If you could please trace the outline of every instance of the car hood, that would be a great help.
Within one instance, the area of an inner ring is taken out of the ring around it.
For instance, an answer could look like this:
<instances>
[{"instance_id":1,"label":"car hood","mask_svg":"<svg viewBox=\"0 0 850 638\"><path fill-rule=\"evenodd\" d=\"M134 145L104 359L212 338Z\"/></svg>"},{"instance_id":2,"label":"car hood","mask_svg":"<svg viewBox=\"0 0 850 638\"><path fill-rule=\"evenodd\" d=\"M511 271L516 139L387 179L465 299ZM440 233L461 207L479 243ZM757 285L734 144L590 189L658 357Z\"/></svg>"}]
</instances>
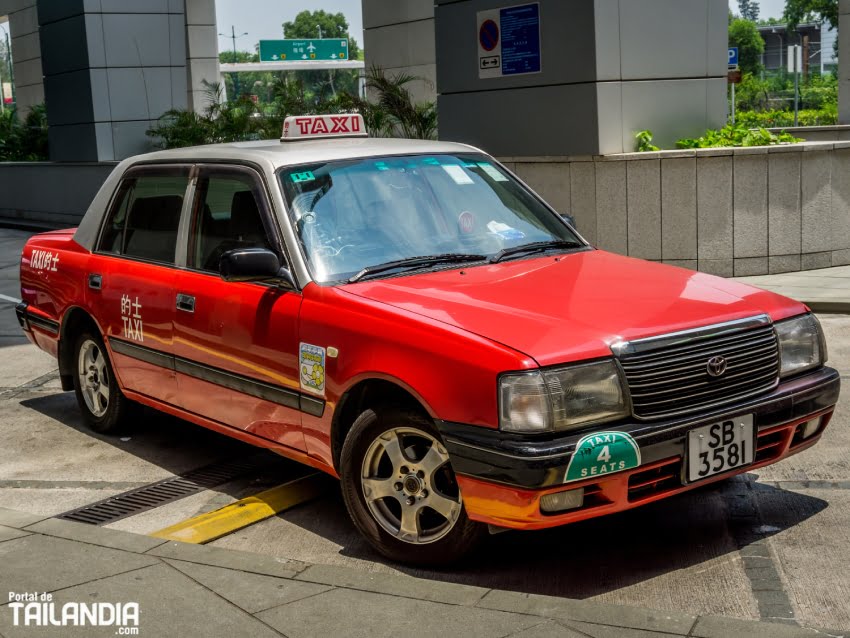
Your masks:
<instances>
[{"instance_id":1,"label":"car hood","mask_svg":"<svg viewBox=\"0 0 850 638\"><path fill-rule=\"evenodd\" d=\"M786 298L734 281L671 266L621 256L598 250L586 251L363 282L342 286L344 291L455 326L510 347L546 365L611 355L610 344L768 313L774 321L806 311L806 306Z\"/></svg>"}]
</instances>

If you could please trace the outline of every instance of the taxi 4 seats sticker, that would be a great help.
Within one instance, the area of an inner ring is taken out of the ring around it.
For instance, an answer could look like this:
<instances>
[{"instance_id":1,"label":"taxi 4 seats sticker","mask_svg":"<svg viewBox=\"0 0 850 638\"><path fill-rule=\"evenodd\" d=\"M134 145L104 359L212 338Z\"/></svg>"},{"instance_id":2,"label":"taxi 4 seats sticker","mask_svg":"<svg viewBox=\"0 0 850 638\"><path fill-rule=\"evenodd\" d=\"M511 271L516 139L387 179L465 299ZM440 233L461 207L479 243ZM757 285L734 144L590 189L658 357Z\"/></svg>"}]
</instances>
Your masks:
<instances>
[{"instance_id":1,"label":"taxi 4 seats sticker","mask_svg":"<svg viewBox=\"0 0 850 638\"><path fill-rule=\"evenodd\" d=\"M300 385L302 389L308 391L319 394L323 396L325 392L325 370L326 352L325 348L301 342L299 352Z\"/></svg>"},{"instance_id":2,"label":"taxi 4 seats sticker","mask_svg":"<svg viewBox=\"0 0 850 638\"><path fill-rule=\"evenodd\" d=\"M568 482L587 479L625 470L639 466L641 462L640 448L631 436L622 432L598 432L582 437L579 441L567 468L564 482Z\"/></svg>"}]
</instances>

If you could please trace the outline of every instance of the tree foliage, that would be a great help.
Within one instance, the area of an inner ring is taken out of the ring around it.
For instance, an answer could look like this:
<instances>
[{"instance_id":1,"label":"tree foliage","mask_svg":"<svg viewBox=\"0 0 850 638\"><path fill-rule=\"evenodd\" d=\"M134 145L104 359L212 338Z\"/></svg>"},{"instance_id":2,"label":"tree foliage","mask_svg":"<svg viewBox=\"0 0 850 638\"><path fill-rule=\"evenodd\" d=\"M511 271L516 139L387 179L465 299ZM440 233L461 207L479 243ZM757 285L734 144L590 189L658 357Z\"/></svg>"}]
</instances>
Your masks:
<instances>
[{"instance_id":1,"label":"tree foliage","mask_svg":"<svg viewBox=\"0 0 850 638\"><path fill-rule=\"evenodd\" d=\"M807 22L813 19L827 21L833 28L837 28L839 20L838 18L839 0L786 0L785 18L791 30L795 29L798 24Z\"/></svg>"},{"instance_id":2,"label":"tree foliage","mask_svg":"<svg viewBox=\"0 0 850 638\"><path fill-rule=\"evenodd\" d=\"M762 57L765 47L765 43L759 32L756 23L740 18L732 20L729 26L728 40L731 47L739 47L739 66L742 72L756 74L762 70Z\"/></svg>"},{"instance_id":3,"label":"tree foliage","mask_svg":"<svg viewBox=\"0 0 850 638\"><path fill-rule=\"evenodd\" d=\"M754 22L758 22L760 10L759 3L754 0L738 0L739 7L741 18Z\"/></svg>"},{"instance_id":4,"label":"tree foliage","mask_svg":"<svg viewBox=\"0 0 850 638\"><path fill-rule=\"evenodd\" d=\"M348 59L360 59L361 51L356 40L350 36L348 23L343 13L330 13L323 10L312 11L304 10L297 14L294 20L282 23L283 32L285 39L319 39L319 27L323 38L348 38ZM357 93L358 77L357 71L343 70L329 70L327 71L301 71L299 76L308 87L314 87L321 93L327 92L332 96L338 91Z\"/></svg>"}]
</instances>

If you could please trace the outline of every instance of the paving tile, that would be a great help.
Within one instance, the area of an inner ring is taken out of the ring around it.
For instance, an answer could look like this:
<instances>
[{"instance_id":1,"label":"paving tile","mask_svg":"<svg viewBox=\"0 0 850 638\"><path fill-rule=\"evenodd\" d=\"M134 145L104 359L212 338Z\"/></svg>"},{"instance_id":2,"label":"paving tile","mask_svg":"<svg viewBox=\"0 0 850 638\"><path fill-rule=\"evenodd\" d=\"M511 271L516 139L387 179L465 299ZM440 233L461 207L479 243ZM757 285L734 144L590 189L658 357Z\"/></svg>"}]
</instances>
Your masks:
<instances>
[{"instance_id":1,"label":"paving tile","mask_svg":"<svg viewBox=\"0 0 850 638\"><path fill-rule=\"evenodd\" d=\"M63 539L38 535L30 535L19 539L0 543L0 592L52 591L158 563L154 558L113 549L97 547Z\"/></svg>"},{"instance_id":2,"label":"paving tile","mask_svg":"<svg viewBox=\"0 0 850 638\"><path fill-rule=\"evenodd\" d=\"M139 635L160 638L196 636L250 636L254 638L279 638L279 634L237 607L228 603L170 566L162 563L130 573L119 575L63 590L54 594L54 603L62 605L68 602L82 602L139 603ZM13 634L10 630L11 614L0 614L0 631L11 638L17 635L27 638L88 638L92 636L117 635L114 627L95 630L90 626L64 627L57 632L57 627L27 627Z\"/></svg>"},{"instance_id":3,"label":"paving tile","mask_svg":"<svg viewBox=\"0 0 850 638\"><path fill-rule=\"evenodd\" d=\"M687 635L685 634L672 634L665 632L659 632L633 629L606 625L602 625L570 621L563 621L564 625L581 632L582 635L594 638L671 638L677 635Z\"/></svg>"},{"instance_id":4,"label":"paving tile","mask_svg":"<svg viewBox=\"0 0 850 638\"><path fill-rule=\"evenodd\" d=\"M28 535L28 532L24 531L14 528L10 527L0 526L0 542L11 540L23 537Z\"/></svg>"},{"instance_id":5,"label":"paving tile","mask_svg":"<svg viewBox=\"0 0 850 638\"><path fill-rule=\"evenodd\" d=\"M571 629L556 621L551 620L542 622L535 626L511 635L510 638L587 638L588 634L584 632L580 633Z\"/></svg>"},{"instance_id":6,"label":"paving tile","mask_svg":"<svg viewBox=\"0 0 850 638\"><path fill-rule=\"evenodd\" d=\"M291 578L304 569L305 565L296 561L291 561L279 558L272 558L248 552L211 547L178 542L168 542L147 552L146 555L162 557L215 566L284 578Z\"/></svg>"},{"instance_id":7,"label":"paving tile","mask_svg":"<svg viewBox=\"0 0 850 638\"><path fill-rule=\"evenodd\" d=\"M812 638L824 635L816 631L779 623L758 623L725 617L711 616L704 616L699 618L691 634L694 638L727 638L731 636L746 636L746 638Z\"/></svg>"},{"instance_id":8,"label":"paving tile","mask_svg":"<svg viewBox=\"0 0 850 638\"><path fill-rule=\"evenodd\" d=\"M291 638L333 637L360 638L397 638L401 636L462 636L466 638L505 636L539 624L540 618L491 610L451 605L347 589L335 589L328 592L259 613L257 617ZM328 613L328 610L345 610L337 613Z\"/></svg>"},{"instance_id":9,"label":"paving tile","mask_svg":"<svg viewBox=\"0 0 850 638\"><path fill-rule=\"evenodd\" d=\"M10 509L0 508L0 525L16 528L23 528L48 518L46 515L37 515Z\"/></svg>"},{"instance_id":10,"label":"paving tile","mask_svg":"<svg viewBox=\"0 0 850 638\"><path fill-rule=\"evenodd\" d=\"M322 565L312 565L299 575L296 579L317 583L361 590L458 605L475 605L489 591L485 588L402 576L390 576L341 567Z\"/></svg>"},{"instance_id":11,"label":"paving tile","mask_svg":"<svg viewBox=\"0 0 850 638\"><path fill-rule=\"evenodd\" d=\"M546 596L493 590L484 597L477 607L549 617L561 620L572 620L600 624L613 624L632 629L664 632L685 635L694 624L695 617L690 615L677 612L649 610L644 608L623 606L615 607L607 604Z\"/></svg>"},{"instance_id":12,"label":"paving tile","mask_svg":"<svg viewBox=\"0 0 850 638\"><path fill-rule=\"evenodd\" d=\"M288 579L249 573L219 567L166 559L167 563L244 610L253 613L322 593L331 589L332 587Z\"/></svg>"},{"instance_id":13,"label":"paving tile","mask_svg":"<svg viewBox=\"0 0 850 638\"><path fill-rule=\"evenodd\" d=\"M113 530L86 524L52 518L27 527L26 530L38 533L132 552L143 553L168 541L164 540L117 530Z\"/></svg>"}]
</instances>

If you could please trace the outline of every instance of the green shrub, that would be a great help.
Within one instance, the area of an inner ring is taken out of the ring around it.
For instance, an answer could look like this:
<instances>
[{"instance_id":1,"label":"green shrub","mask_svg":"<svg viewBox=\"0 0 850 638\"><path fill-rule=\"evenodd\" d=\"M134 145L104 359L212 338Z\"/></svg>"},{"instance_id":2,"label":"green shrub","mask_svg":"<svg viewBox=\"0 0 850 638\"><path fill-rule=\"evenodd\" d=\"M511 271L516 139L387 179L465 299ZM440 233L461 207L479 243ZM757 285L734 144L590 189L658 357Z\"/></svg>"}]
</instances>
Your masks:
<instances>
[{"instance_id":1,"label":"green shrub","mask_svg":"<svg viewBox=\"0 0 850 638\"><path fill-rule=\"evenodd\" d=\"M703 136L693 139L687 138L677 141L677 147L682 149L724 147L742 147L783 144L800 142L801 140L785 132L774 134L761 127L752 128L739 122L734 125L730 124L718 130L707 130Z\"/></svg>"},{"instance_id":2,"label":"green shrub","mask_svg":"<svg viewBox=\"0 0 850 638\"><path fill-rule=\"evenodd\" d=\"M208 105L201 114L185 109L173 109L162 115L155 126L147 131L159 147L170 148L213 143L275 138L280 136L283 122L286 117L296 115L358 112L362 115L369 134L374 137L404 137L422 139L436 139L437 125L436 106L434 102L416 103L406 87L411 82L419 78L403 74L388 76L375 66L368 71L366 85L375 99L368 100L344 91L337 91L333 96L324 91L309 91L302 82L279 77L272 87L273 101L263 104L254 103L247 95L231 102L221 103L221 87L217 84L206 84Z\"/></svg>"},{"instance_id":3,"label":"green shrub","mask_svg":"<svg viewBox=\"0 0 850 638\"><path fill-rule=\"evenodd\" d=\"M652 145L653 135L650 130L644 130L637 133L635 137L637 141L637 152L651 152L660 150L658 146Z\"/></svg>"},{"instance_id":4,"label":"green shrub","mask_svg":"<svg viewBox=\"0 0 850 638\"><path fill-rule=\"evenodd\" d=\"M16 110L7 108L0 115L0 161L43 161L48 159L48 143L46 110L43 103L32 107L22 123L18 117Z\"/></svg>"},{"instance_id":5,"label":"green shrub","mask_svg":"<svg viewBox=\"0 0 850 638\"><path fill-rule=\"evenodd\" d=\"M740 111L736 113L736 123L751 128L759 127L772 128L790 127L794 126L794 111L782 110L772 110L770 111ZM833 105L820 109L803 109L798 112L799 126L825 126L837 124L838 118L837 106Z\"/></svg>"}]
</instances>

